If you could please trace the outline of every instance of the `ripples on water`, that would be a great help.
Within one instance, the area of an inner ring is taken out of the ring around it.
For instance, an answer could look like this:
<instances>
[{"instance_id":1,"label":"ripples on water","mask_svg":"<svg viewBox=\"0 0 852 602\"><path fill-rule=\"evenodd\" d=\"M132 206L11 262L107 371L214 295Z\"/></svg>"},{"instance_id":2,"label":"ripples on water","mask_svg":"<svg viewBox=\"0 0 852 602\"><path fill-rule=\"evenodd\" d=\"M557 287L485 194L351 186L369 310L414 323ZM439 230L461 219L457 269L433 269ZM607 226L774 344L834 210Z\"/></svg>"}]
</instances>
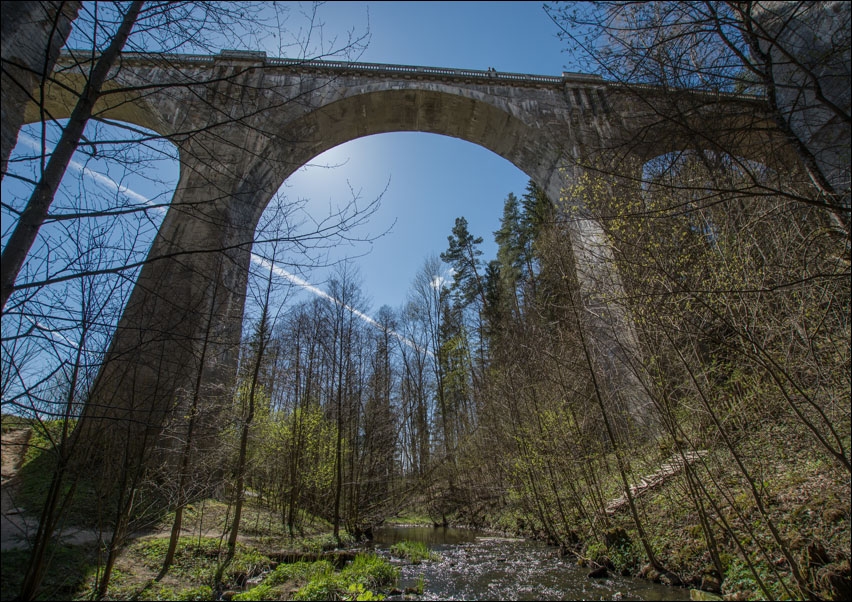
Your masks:
<instances>
[{"instance_id":1,"label":"ripples on water","mask_svg":"<svg viewBox=\"0 0 852 602\"><path fill-rule=\"evenodd\" d=\"M662 586L641 580L617 577L593 581L587 577L588 570L577 567L575 563L557 556L554 549L539 543L526 540L494 537L463 529L397 528L384 528L376 531L375 546L385 552L393 543L407 539L423 541L442 557L441 561L402 566L400 584L402 588L415 587L419 576L425 580L425 593L416 599L427 600L681 600L689 597L688 590Z\"/></svg>"}]
</instances>

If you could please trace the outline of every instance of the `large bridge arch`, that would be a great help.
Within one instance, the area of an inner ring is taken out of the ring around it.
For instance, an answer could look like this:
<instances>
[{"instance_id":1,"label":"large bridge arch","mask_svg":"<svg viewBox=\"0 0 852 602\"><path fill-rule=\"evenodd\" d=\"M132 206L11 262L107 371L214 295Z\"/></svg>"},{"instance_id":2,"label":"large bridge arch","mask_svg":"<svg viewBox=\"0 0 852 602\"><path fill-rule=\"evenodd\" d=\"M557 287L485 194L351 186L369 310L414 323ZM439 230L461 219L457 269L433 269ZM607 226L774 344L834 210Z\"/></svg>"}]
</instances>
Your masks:
<instances>
[{"instance_id":1,"label":"large bridge arch","mask_svg":"<svg viewBox=\"0 0 852 602\"><path fill-rule=\"evenodd\" d=\"M160 133L180 148L180 177L172 202L123 315L86 409L80 430L84 436L111 424L122 452L142 457L134 442L144 434L154 435L181 400L192 394L196 374L203 373L207 399L228 394L235 372L253 233L264 208L286 178L321 152L358 137L396 131L428 132L462 139L486 148L512 162L557 201L568 183L596 156L616 149L631 156L630 141L638 142L639 154L664 151L682 141L661 137L652 118L643 122L635 107L597 78L586 76L550 77L413 67L272 60L251 53L216 57L128 57L112 79L113 91L95 108L100 116L135 123ZM607 373L613 395L627 405L636 422L647 422L649 401L622 358L632 330L626 314L601 302L600 285L618 288L603 233L591 219L573 220L570 234L589 333L600 371ZM72 96L57 92L50 106L56 115L69 110ZM77 87L73 70L66 72L65 88Z\"/></svg>"},{"instance_id":2,"label":"large bridge arch","mask_svg":"<svg viewBox=\"0 0 852 602\"><path fill-rule=\"evenodd\" d=\"M482 147L510 161L556 199L562 187L565 148L558 145L526 115L516 115L485 100L426 85L421 89L375 89L350 95L310 109L291 121L287 112L269 113L263 127L265 145L252 148L252 141L238 142L244 131L226 126L221 129L233 137L225 147L210 141L213 135L200 135L181 143L181 174L174 198L124 313L87 409L88 428L99 429L104 422L145 425L156 431L167 418L177 400L192 387L194 372L205 371L206 396L227 395L235 374L253 236L256 225L273 194L291 174L325 151L356 138L388 132L424 132L462 139ZM104 109L103 116L136 120L139 125L158 126L145 117L151 110L136 111L121 101L118 110ZM205 344L204 366L197 365ZM205 324L207 316L214 316L213 324Z\"/></svg>"},{"instance_id":3,"label":"large bridge arch","mask_svg":"<svg viewBox=\"0 0 852 602\"><path fill-rule=\"evenodd\" d=\"M350 96L322 106L288 125L287 135L296 142L281 149L282 155L276 162L284 167L288 176L326 151L356 139L385 133L408 132L430 133L462 140L486 149L512 163L556 199L561 188L563 174L559 172L566 150L542 134L541 130L483 99L472 98L447 91L410 90L378 90Z\"/></svg>"}]
</instances>

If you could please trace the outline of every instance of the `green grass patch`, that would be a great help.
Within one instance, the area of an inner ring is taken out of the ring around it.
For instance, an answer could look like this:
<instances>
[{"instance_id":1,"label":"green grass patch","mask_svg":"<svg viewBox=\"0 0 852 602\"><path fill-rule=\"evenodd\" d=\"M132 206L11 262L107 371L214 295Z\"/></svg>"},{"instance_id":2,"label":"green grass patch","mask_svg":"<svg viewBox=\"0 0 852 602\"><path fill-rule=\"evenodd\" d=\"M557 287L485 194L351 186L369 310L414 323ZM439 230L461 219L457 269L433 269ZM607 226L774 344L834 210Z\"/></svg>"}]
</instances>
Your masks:
<instances>
[{"instance_id":1,"label":"green grass patch","mask_svg":"<svg viewBox=\"0 0 852 602\"><path fill-rule=\"evenodd\" d=\"M3 413L0 417L0 429L4 433L15 430L31 428L34 421L31 419L16 415Z\"/></svg>"},{"instance_id":2,"label":"green grass patch","mask_svg":"<svg viewBox=\"0 0 852 602\"><path fill-rule=\"evenodd\" d=\"M394 584L399 576L399 568L392 565L384 559L374 554L358 554L352 563L345 567L341 572L342 577L352 583L360 583L366 586L375 587L381 587Z\"/></svg>"},{"instance_id":3,"label":"green grass patch","mask_svg":"<svg viewBox=\"0 0 852 602\"><path fill-rule=\"evenodd\" d=\"M259 601L276 599L273 588L270 585L262 584L242 593L233 596L232 600L239 601Z\"/></svg>"},{"instance_id":4,"label":"green grass patch","mask_svg":"<svg viewBox=\"0 0 852 602\"><path fill-rule=\"evenodd\" d=\"M414 564L418 564L424 561L435 561L440 560L440 556L430 551L425 543L418 541L410 541L406 540L392 545L389 552L395 557L402 558Z\"/></svg>"},{"instance_id":5,"label":"green grass patch","mask_svg":"<svg viewBox=\"0 0 852 602\"><path fill-rule=\"evenodd\" d=\"M330 562L324 561L313 563L296 563L289 569L276 570L264 582L265 586L271 581L277 584L284 577L291 577L295 580L307 579L307 583L297 590L293 596L294 600L380 600L385 598L372 590L395 585L399 576L399 569L374 554L358 554L354 561L339 572L333 572Z\"/></svg>"},{"instance_id":6,"label":"green grass patch","mask_svg":"<svg viewBox=\"0 0 852 602\"><path fill-rule=\"evenodd\" d=\"M331 574L335 571L332 563L326 560L312 562L298 562L290 564L281 564L267 576L263 583L272 586L279 585L290 582L306 582L318 576Z\"/></svg>"},{"instance_id":7,"label":"green grass patch","mask_svg":"<svg viewBox=\"0 0 852 602\"><path fill-rule=\"evenodd\" d=\"M316 535L299 538L292 540L291 548L297 551L308 553L318 553L337 549L341 545L345 547L356 542L350 534L341 533L341 542L339 545L332 533L322 533Z\"/></svg>"},{"instance_id":8,"label":"green grass patch","mask_svg":"<svg viewBox=\"0 0 852 602\"><path fill-rule=\"evenodd\" d=\"M210 601L214 600L214 594L212 588L208 586L200 586L184 588L174 587L164 583L152 583L142 591L137 593L131 593L126 597L115 591L110 586L110 594L113 599L130 599L145 600L168 601Z\"/></svg>"},{"instance_id":9,"label":"green grass patch","mask_svg":"<svg viewBox=\"0 0 852 602\"><path fill-rule=\"evenodd\" d=\"M216 538L181 537L178 543L173 564L169 571L172 576L199 584L212 583L220 562L224 559L226 548L220 546L220 541ZM235 586L239 578L254 576L269 568L271 561L257 550L237 543L236 552L223 577L227 586ZM147 568L158 572L167 552L169 539L165 537L145 540L134 544L132 552L138 554Z\"/></svg>"}]
</instances>

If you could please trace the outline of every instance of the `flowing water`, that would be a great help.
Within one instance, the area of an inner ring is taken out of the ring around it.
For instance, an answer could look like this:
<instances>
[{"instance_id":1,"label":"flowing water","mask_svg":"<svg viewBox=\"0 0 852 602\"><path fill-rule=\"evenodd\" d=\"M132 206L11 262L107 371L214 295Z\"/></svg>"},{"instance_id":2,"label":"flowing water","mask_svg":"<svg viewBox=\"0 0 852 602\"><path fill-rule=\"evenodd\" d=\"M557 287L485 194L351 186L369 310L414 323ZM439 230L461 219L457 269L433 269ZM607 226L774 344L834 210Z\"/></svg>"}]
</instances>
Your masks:
<instances>
[{"instance_id":1,"label":"flowing water","mask_svg":"<svg viewBox=\"0 0 852 602\"><path fill-rule=\"evenodd\" d=\"M605 579L589 579L588 569L580 568L568 558L559 558L554 548L529 540L489 536L482 532L462 529L421 527L388 527L374 530L373 546L384 553L394 544L402 540L421 541L440 556L442 560L402 566L400 588L415 587L421 576L426 585L424 594L413 598L425 600L689 600L689 590L658 585L643 580L613 576Z\"/></svg>"}]
</instances>

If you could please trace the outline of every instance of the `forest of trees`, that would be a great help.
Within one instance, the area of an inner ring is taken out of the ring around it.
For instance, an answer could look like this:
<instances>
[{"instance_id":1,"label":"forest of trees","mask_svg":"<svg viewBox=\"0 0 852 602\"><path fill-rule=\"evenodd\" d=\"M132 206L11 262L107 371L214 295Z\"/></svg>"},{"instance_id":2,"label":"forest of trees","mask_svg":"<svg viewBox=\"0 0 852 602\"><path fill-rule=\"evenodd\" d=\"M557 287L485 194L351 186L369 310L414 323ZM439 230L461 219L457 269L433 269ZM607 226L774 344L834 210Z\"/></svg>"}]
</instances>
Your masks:
<instances>
[{"instance_id":1,"label":"forest of trees","mask_svg":"<svg viewBox=\"0 0 852 602\"><path fill-rule=\"evenodd\" d=\"M302 232L286 199L266 211L273 238L258 235L249 287L254 311L247 314L234 387L211 393L204 388L211 333L194 344L198 354L193 381L168 420L119 473L87 475L73 433L117 321L144 250L134 238L158 223L157 203L113 205L121 195L91 200L86 191L51 208L56 189L42 148L33 177L7 172L31 186L32 199L4 200L2 375L3 413L28 417L51 441L52 470L21 598L33 598L46 570L49 544L74 496L90 488L97 492L99 526L109 535L97 595L106 596L114 561L132 532L163 511L173 512L171 543L161 571L168 572L188 503L215 496L232 505L227 547L233 556L247 492L276 513L292 538L318 518L329 522L337 539L360 537L387 518L415 509L438 523L486 526L545 539L567 553L647 576L702 575L742 580L764 598L841 598L849 582L850 376L850 292L849 169L832 158L849 155L848 135L825 153L799 126L802 112L849 131L849 104L825 78L849 50L849 28L836 30L830 50L810 63L759 15L757 3L616 3L547 9L575 52L587 53L591 68L619 81L760 94L803 167L788 173L717 147L672 153L633 169L603 170L593 164L555 200L534 184L506 195L498 231L476 234L459 215L439 256L425 257L403 307L370 310L353 264L341 264L320 298L293 303L274 266L319 236L348 234L370 214L341 212L315 232ZM580 289L571 238L576 222L592 219L607 236L622 294L602 301L630 318L631 331L613 333L629 373L651 402L650 423L639 422L620 403L616 380L601 370ZM187 10L192 23L233 27L245 13L196 13L198 6L142 2L117 6L112 15L80 14L113 27L93 48L120 41L124 18L161 42L182 39L170 10ZM172 152L145 132L110 140L116 131L85 118L70 149L120 158L125 176L146 160L129 146ZM43 216L7 273L12 225L23 221L33 198L40 201ZM637 484L667 462L681 468L673 484L648 497ZM792 106L784 91L796 85L808 106ZM479 245L493 234L497 257L485 259ZM824 514L803 526L802 512L816 504ZM687 544L673 550L671 533L684 531ZM212 324L213 303L199 317ZM671 128L685 127L673 113ZM63 233L71 243L53 246Z\"/></svg>"}]
</instances>

